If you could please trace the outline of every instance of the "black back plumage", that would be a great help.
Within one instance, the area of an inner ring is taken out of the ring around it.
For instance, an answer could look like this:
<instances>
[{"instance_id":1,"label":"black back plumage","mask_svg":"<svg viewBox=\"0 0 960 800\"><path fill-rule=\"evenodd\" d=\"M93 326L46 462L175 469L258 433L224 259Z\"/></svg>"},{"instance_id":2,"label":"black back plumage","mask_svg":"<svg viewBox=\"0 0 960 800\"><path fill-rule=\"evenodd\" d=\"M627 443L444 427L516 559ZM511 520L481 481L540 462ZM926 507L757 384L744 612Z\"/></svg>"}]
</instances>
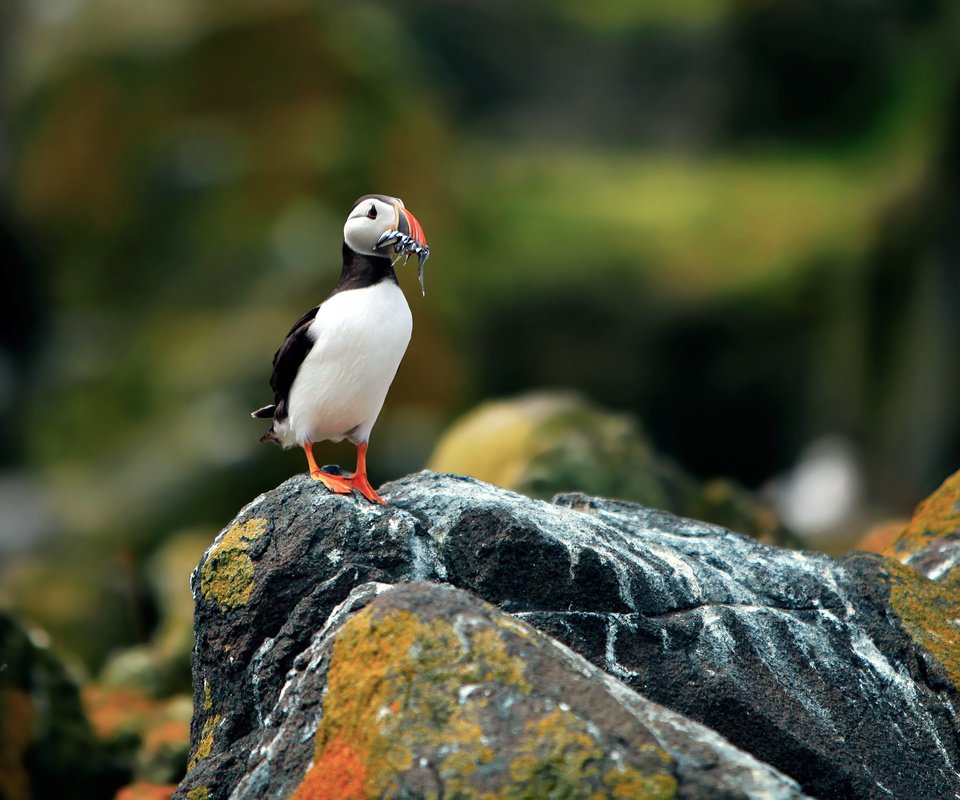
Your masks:
<instances>
[{"instance_id":1,"label":"black back plumage","mask_svg":"<svg viewBox=\"0 0 960 800\"><path fill-rule=\"evenodd\" d=\"M303 362L315 343L307 333L322 306L317 306L304 313L292 327L273 359L273 370L270 380L270 386L274 393L274 403L252 412L254 418L271 419L280 423L288 417L287 404L291 388ZM343 291L366 288L387 279L398 283L390 258L358 254L344 242L343 247L343 267L338 285L327 299ZM272 425L270 429L260 441L276 441Z\"/></svg>"}]
</instances>

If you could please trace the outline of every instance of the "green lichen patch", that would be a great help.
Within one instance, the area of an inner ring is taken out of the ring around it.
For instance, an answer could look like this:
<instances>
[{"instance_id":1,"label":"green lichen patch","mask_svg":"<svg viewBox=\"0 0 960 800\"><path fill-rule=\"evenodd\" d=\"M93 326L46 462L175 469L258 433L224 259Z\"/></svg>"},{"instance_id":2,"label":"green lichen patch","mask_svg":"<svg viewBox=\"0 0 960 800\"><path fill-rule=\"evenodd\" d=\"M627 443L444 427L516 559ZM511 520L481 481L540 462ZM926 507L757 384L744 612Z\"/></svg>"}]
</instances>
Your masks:
<instances>
[{"instance_id":1,"label":"green lichen patch","mask_svg":"<svg viewBox=\"0 0 960 800\"><path fill-rule=\"evenodd\" d=\"M202 567L200 587L202 595L208 600L215 602L225 610L242 606L249 601L253 589L254 566L248 552L249 543L265 534L267 527L267 519L254 518L234 525L226 531L207 555Z\"/></svg>"},{"instance_id":2,"label":"green lichen patch","mask_svg":"<svg viewBox=\"0 0 960 800\"><path fill-rule=\"evenodd\" d=\"M956 688L960 686L960 595L953 589L940 583L929 580L908 566L888 558L883 564L890 581L890 604L901 620L903 627L915 642L922 646L940 662Z\"/></svg>"},{"instance_id":3,"label":"green lichen patch","mask_svg":"<svg viewBox=\"0 0 960 800\"><path fill-rule=\"evenodd\" d=\"M642 772L634 767L610 763L586 722L567 710L559 709L525 725L525 734L517 744L514 757L510 764L510 773L513 783L504 796L512 800L533 800L537 798L576 798L585 797L640 798L644 800L668 800L676 796L676 780L669 771ZM587 794L584 789L588 786L603 786ZM665 768L669 760L664 758Z\"/></svg>"},{"instance_id":4,"label":"green lichen patch","mask_svg":"<svg viewBox=\"0 0 960 800\"><path fill-rule=\"evenodd\" d=\"M294 798L422 796L426 774L448 797L517 800L524 798L634 797L660 799L674 796L675 784L666 754L626 746L618 756L609 758L601 730L569 708L539 694L527 678L527 655L538 647L498 620L470 614L435 615L372 605L351 617L337 636L329 668L321 722L316 732L314 762Z\"/></svg>"},{"instance_id":5,"label":"green lichen patch","mask_svg":"<svg viewBox=\"0 0 960 800\"><path fill-rule=\"evenodd\" d=\"M187 800L208 800L209 794L206 786L201 786L192 790L187 793Z\"/></svg>"},{"instance_id":6,"label":"green lichen patch","mask_svg":"<svg viewBox=\"0 0 960 800\"><path fill-rule=\"evenodd\" d=\"M929 545L933 540L954 534L960 533L960 470L951 476L931 495L919 504L909 524L885 551L885 555L901 560Z\"/></svg>"}]
</instances>

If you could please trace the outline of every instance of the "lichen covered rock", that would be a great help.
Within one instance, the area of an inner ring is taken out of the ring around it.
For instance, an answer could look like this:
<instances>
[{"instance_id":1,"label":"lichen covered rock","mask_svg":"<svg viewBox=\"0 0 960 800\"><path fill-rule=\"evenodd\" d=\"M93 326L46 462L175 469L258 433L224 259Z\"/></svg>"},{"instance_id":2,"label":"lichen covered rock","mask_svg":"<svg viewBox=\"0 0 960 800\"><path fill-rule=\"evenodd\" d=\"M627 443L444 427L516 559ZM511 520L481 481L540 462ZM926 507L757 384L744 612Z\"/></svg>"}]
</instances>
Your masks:
<instances>
[{"instance_id":1,"label":"lichen covered rock","mask_svg":"<svg viewBox=\"0 0 960 800\"><path fill-rule=\"evenodd\" d=\"M942 583L954 589L960 589L960 470L950 477L929 497L919 504L910 522L886 550L887 555L909 565L931 579Z\"/></svg>"},{"instance_id":2,"label":"lichen covered rock","mask_svg":"<svg viewBox=\"0 0 960 800\"><path fill-rule=\"evenodd\" d=\"M363 791L382 786L368 757L377 734L347 725L361 707L323 706L325 678L312 685L301 673L338 679L335 655L376 668L381 648L401 675L405 640L452 647L447 620L407 608L344 620L342 604L360 584L426 580L458 586L566 645L606 673L619 688L673 709L672 731L685 743L703 737L704 724L737 747L796 780L807 794L819 797L941 797L960 791L956 682L946 615L954 613L950 594L891 560L865 553L839 562L823 555L772 548L721 528L626 503L568 494L545 504L466 478L424 472L384 486L385 508L331 493L300 475L249 504L211 547L193 575L196 619L192 769L179 793L204 791L225 798L263 764L364 763ZM456 638L466 661L450 657L450 684L463 690L477 683L475 654L521 704L544 689L529 669L511 668L516 652L502 628L490 622L504 649L483 648L464 633ZM402 744L410 727L390 732L399 749L384 762L399 770L419 747L430 748L428 735ZM710 765L710 753L680 758L661 729L655 739L677 764ZM459 704L434 706L441 718L461 720L463 729L484 723L463 714ZM389 713L396 697L374 680L367 701ZM302 750L268 732L285 726L300 733ZM385 629L393 632L378 648L364 649L364 634L376 640ZM214 568L224 578L215 592L206 591ZM298 712L278 712L300 692ZM522 692L517 673L532 688L529 697ZM554 710L573 701L554 696ZM697 724L697 736L676 732ZM330 641L321 655L317 635ZM928 614L935 599L942 613ZM342 785L343 797L358 787ZM672 773L682 787L680 766Z\"/></svg>"},{"instance_id":3,"label":"lichen covered rock","mask_svg":"<svg viewBox=\"0 0 960 800\"><path fill-rule=\"evenodd\" d=\"M246 773L229 797L256 800L265 797L368 799L382 797L649 798L741 796L775 798L801 798L797 785L699 726L679 729L669 711L645 700L531 627L458 589L421 582L400 585L364 584L353 591L296 661L274 707L266 711L260 736L247 759ZM213 784L218 774L212 767L186 779L180 797L195 783Z\"/></svg>"}]
</instances>

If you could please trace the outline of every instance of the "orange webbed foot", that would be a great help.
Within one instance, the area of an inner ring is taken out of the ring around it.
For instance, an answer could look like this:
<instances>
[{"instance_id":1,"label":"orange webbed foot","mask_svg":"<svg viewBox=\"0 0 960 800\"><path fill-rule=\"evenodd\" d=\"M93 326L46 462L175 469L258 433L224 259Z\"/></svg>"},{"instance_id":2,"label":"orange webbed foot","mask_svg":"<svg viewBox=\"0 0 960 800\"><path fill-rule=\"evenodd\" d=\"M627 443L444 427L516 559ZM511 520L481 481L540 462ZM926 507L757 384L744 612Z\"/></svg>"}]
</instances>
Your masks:
<instances>
[{"instance_id":1,"label":"orange webbed foot","mask_svg":"<svg viewBox=\"0 0 960 800\"><path fill-rule=\"evenodd\" d=\"M383 500L370 484L366 474L362 473L358 473L353 475L350 480L353 488L360 492L366 499L372 503L377 504L386 505L386 501Z\"/></svg>"},{"instance_id":2,"label":"orange webbed foot","mask_svg":"<svg viewBox=\"0 0 960 800\"><path fill-rule=\"evenodd\" d=\"M312 469L309 474L313 480L322 482L327 489L334 493L341 494L351 494L353 487L350 479L340 476L325 472L319 469Z\"/></svg>"}]
</instances>

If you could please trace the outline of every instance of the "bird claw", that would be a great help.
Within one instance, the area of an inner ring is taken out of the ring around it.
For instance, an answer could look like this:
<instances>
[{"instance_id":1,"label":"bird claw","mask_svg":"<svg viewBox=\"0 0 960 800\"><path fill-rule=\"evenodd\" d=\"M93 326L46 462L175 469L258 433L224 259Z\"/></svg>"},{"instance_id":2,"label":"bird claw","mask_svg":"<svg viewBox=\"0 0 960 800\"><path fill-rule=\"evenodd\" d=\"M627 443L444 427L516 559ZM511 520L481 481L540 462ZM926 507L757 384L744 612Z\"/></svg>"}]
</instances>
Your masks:
<instances>
[{"instance_id":1,"label":"bird claw","mask_svg":"<svg viewBox=\"0 0 960 800\"><path fill-rule=\"evenodd\" d=\"M425 295L424 274L424 265L430 254L429 247L421 244L411 237L395 229L387 229L378 239L375 250L392 247L396 256L393 263L396 264L400 257L404 256L404 265L408 262L411 254L415 254L418 259L418 275L423 295Z\"/></svg>"}]
</instances>

